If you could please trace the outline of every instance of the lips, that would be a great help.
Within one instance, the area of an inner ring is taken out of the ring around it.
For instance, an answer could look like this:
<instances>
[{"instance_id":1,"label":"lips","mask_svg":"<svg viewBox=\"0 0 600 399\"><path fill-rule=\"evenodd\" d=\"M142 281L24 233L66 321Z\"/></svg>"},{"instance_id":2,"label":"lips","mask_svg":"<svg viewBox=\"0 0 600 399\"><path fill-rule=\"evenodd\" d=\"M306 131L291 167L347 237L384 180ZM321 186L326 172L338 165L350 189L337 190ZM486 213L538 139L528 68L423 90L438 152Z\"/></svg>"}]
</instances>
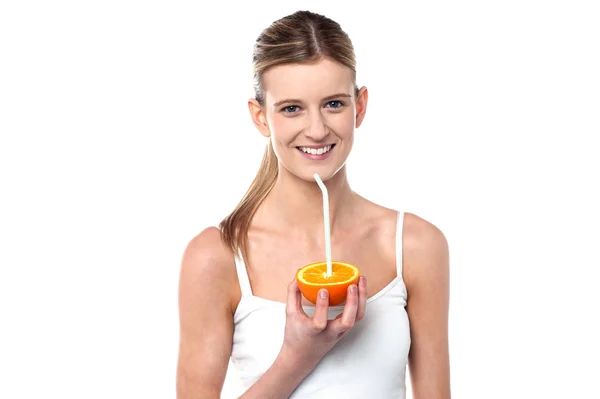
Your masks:
<instances>
[{"instance_id":1,"label":"lips","mask_svg":"<svg viewBox=\"0 0 600 399\"><path fill-rule=\"evenodd\" d=\"M296 148L302 155L304 157L311 160L322 160L328 158L332 152L336 145L334 144L328 144L330 145L316 146L297 146Z\"/></svg>"},{"instance_id":2,"label":"lips","mask_svg":"<svg viewBox=\"0 0 600 399\"><path fill-rule=\"evenodd\" d=\"M332 144L331 145L327 145L319 147L309 146L299 146L295 148L297 148L301 151L308 154L315 155L321 155L327 153L336 145Z\"/></svg>"}]
</instances>

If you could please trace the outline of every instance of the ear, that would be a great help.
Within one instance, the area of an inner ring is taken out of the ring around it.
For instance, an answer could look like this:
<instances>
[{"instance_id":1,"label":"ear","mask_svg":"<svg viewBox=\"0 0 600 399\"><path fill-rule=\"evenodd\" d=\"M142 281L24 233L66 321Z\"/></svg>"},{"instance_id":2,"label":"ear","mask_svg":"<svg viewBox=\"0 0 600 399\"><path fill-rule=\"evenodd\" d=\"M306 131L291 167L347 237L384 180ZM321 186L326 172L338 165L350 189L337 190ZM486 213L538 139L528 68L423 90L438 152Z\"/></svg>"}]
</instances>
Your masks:
<instances>
[{"instance_id":1,"label":"ear","mask_svg":"<svg viewBox=\"0 0 600 399\"><path fill-rule=\"evenodd\" d=\"M356 102L356 128L358 128L362 123L364 119L366 112L368 100L368 92L367 88L363 86L358 92Z\"/></svg>"},{"instance_id":2,"label":"ear","mask_svg":"<svg viewBox=\"0 0 600 399\"><path fill-rule=\"evenodd\" d=\"M260 132L264 137L270 137L270 132L267 121L265 113L263 108L258 102L255 98L250 98L248 101L248 105L251 117L255 126Z\"/></svg>"}]
</instances>

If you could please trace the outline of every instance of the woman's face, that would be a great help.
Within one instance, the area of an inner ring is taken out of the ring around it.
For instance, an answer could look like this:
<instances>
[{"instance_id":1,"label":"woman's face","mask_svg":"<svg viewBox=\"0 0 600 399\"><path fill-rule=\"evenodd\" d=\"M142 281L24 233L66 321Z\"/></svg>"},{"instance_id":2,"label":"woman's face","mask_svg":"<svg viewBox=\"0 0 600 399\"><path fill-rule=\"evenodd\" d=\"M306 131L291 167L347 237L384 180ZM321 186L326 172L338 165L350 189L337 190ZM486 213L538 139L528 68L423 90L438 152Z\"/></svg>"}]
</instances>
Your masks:
<instances>
[{"instance_id":1,"label":"woman's face","mask_svg":"<svg viewBox=\"0 0 600 399\"><path fill-rule=\"evenodd\" d=\"M314 181L313 173L318 173L323 180L331 178L344 166L352 148L354 131L362 122L366 108L368 94L365 87L356 95L352 72L349 68L327 59L311 64L293 64L278 66L267 71L263 76L263 87L264 103L261 108L255 100L250 100L250 108L254 122L265 137L269 137L281 165L295 176L307 181Z\"/></svg>"}]
</instances>

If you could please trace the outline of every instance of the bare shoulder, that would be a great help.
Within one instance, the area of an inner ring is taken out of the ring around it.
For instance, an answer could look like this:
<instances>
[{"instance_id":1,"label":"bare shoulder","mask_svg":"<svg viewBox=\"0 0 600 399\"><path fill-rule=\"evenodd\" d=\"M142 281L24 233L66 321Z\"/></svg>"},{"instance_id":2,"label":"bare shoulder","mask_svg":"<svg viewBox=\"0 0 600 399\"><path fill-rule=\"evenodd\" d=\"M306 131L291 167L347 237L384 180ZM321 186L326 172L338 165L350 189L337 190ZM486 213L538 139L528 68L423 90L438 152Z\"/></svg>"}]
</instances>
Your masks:
<instances>
[{"instance_id":1,"label":"bare shoulder","mask_svg":"<svg viewBox=\"0 0 600 399\"><path fill-rule=\"evenodd\" d=\"M439 227L434 224L434 223L412 213L407 212L404 216L403 249L405 264L405 278L407 285L421 281L426 281L430 279L447 280L449 264L448 260L449 254L449 246L446 237Z\"/></svg>"},{"instance_id":2,"label":"bare shoulder","mask_svg":"<svg viewBox=\"0 0 600 399\"><path fill-rule=\"evenodd\" d=\"M223 264L235 261L231 250L227 248L221 238L221 233L217 227L211 226L203 230L190 240L185 249L182 262L185 267L195 269L203 268L202 272L209 273L213 277L225 271L223 269L208 267L207 265Z\"/></svg>"},{"instance_id":3,"label":"bare shoulder","mask_svg":"<svg viewBox=\"0 0 600 399\"><path fill-rule=\"evenodd\" d=\"M439 227L427 220L419 216L412 213L406 212L404 216L404 229L405 245L407 250L420 252L443 251L448 251L448 245L446 237Z\"/></svg>"},{"instance_id":4,"label":"bare shoulder","mask_svg":"<svg viewBox=\"0 0 600 399\"><path fill-rule=\"evenodd\" d=\"M431 222L413 213L407 212L403 212L403 250L404 254L421 261L426 259L443 258L448 255L448 244L445 236L441 229ZM376 225L380 228L385 229L385 233L395 232L399 211L373 202L361 197L362 202L363 216L361 219L365 225Z\"/></svg>"},{"instance_id":5,"label":"bare shoulder","mask_svg":"<svg viewBox=\"0 0 600 399\"><path fill-rule=\"evenodd\" d=\"M237 276L235 270L235 263L233 252L225 244L222 239L220 230L213 226L206 228L190 240L185 249L181 263L181 273L180 280L182 286L200 286L204 289L215 289L221 292L227 292L233 294L237 283ZM210 286L205 286L206 282L210 282Z\"/></svg>"}]
</instances>

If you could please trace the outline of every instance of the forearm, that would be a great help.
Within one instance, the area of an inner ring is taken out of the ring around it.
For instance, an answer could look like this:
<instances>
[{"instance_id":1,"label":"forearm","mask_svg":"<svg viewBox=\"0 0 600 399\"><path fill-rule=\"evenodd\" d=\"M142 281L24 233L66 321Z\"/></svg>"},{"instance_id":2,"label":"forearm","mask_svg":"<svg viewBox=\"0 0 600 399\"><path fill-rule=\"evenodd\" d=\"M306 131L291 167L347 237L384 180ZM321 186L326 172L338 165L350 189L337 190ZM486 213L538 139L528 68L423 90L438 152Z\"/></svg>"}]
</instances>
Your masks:
<instances>
[{"instance_id":1,"label":"forearm","mask_svg":"<svg viewBox=\"0 0 600 399\"><path fill-rule=\"evenodd\" d=\"M294 362L291 357L288 357L281 353L271 367L264 373L262 377L253 384L239 399L287 399L293 392L300 383L312 370L316 364L310 365L300 365Z\"/></svg>"}]
</instances>

